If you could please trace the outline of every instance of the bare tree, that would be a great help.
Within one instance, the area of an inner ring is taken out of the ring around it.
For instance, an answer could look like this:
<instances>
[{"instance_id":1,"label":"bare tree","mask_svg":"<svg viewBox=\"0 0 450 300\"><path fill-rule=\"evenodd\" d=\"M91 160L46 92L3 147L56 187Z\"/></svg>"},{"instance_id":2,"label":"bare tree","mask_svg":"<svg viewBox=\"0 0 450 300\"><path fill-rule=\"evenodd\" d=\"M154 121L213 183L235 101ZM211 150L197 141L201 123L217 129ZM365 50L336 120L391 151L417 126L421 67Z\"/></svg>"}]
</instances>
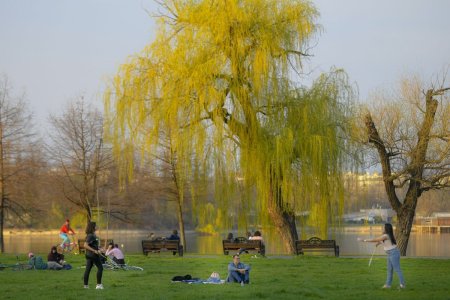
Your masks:
<instances>
[{"instance_id":1,"label":"bare tree","mask_svg":"<svg viewBox=\"0 0 450 300\"><path fill-rule=\"evenodd\" d=\"M60 168L60 183L66 199L84 210L88 221L92 220L92 210L96 202L99 185L99 181L104 180L103 175L111 163L110 154L104 146L103 141L103 119L101 113L97 110L88 106L82 96L79 101L73 102L69 104L61 116L50 116L50 121L53 126L53 131L50 135L52 143L48 147L53 158Z\"/></svg>"},{"instance_id":2,"label":"bare tree","mask_svg":"<svg viewBox=\"0 0 450 300\"><path fill-rule=\"evenodd\" d=\"M384 185L389 201L397 216L398 221L396 232L398 244L401 254L405 255L418 201L423 193L430 190L445 189L450 188L450 120L449 87L444 86L445 79L425 90L421 89L423 85L417 78L402 81L401 87L397 95L388 95L384 100L392 98L398 100L387 102L364 114L364 118L366 133L366 141L376 150L376 154L373 158L381 164Z\"/></svg>"},{"instance_id":3,"label":"bare tree","mask_svg":"<svg viewBox=\"0 0 450 300\"><path fill-rule=\"evenodd\" d=\"M0 251L4 253L4 244L3 231L5 223L6 211L11 212L21 219L26 211L25 207L13 192L13 185L17 182L19 177L26 169L25 158L29 155L30 145L32 140L31 125L31 116L27 111L23 96L15 97L10 93L12 89L5 75L0 81L0 187L0 197L1 201L0 208Z\"/></svg>"}]
</instances>

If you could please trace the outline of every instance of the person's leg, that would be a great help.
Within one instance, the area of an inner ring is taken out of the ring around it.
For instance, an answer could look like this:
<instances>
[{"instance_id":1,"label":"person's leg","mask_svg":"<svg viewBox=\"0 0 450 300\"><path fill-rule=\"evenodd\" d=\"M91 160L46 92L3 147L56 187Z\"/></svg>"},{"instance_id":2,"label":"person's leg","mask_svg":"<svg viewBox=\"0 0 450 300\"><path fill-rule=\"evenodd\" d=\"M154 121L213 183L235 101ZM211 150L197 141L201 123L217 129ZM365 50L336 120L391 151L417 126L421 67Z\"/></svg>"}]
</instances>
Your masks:
<instances>
[{"instance_id":1,"label":"person's leg","mask_svg":"<svg viewBox=\"0 0 450 300\"><path fill-rule=\"evenodd\" d=\"M47 264L47 268L51 270L60 270L64 267L62 265L58 264L59 263L53 261L49 261Z\"/></svg>"},{"instance_id":2,"label":"person's leg","mask_svg":"<svg viewBox=\"0 0 450 300\"><path fill-rule=\"evenodd\" d=\"M249 252L245 249L247 248L241 248L239 249L237 254L240 255L245 252L247 253Z\"/></svg>"},{"instance_id":3,"label":"person's leg","mask_svg":"<svg viewBox=\"0 0 450 300\"><path fill-rule=\"evenodd\" d=\"M244 275L244 283L248 284L249 282L249 271L247 270Z\"/></svg>"},{"instance_id":4,"label":"person's leg","mask_svg":"<svg viewBox=\"0 0 450 300\"><path fill-rule=\"evenodd\" d=\"M86 267L84 275L84 285L87 286L88 284L90 272L93 265L93 263L92 259L86 259Z\"/></svg>"},{"instance_id":5,"label":"person's leg","mask_svg":"<svg viewBox=\"0 0 450 300\"><path fill-rule=\"evenodd\" d=\"M103 267L99 257L96 257L94 260L94 262L98 270L97 271L97 284L101 284L102 283L102 279Z\"/></svg>"},{"instance_id":6,"label":"person's leg","mask_svg":"<svg viewBox=\"0 0 450 300\"><path fill-rule=\"evenodd\" d=\"M64 250L65 244L70 243L70 241L67 235L67 234L64 233L60 233L60 238L63 240L61 246L60 244L61 248L63 248Z\"/></svg>"},{"instance_id":7,"label":"person's leg","mask_svg":"<svg viewBox=\"0 0 450 300\"><path fill-rule=\"evenodd\" d=\"M387 278L386 280L385 287L390 287L392 283L393 270L392 259L392 252L390 251L387 255Z\"/></svg>"},{"instance_id":8,"label":"person's leg","mask_svg":"<svg viewBox=\"0 0 450 300\"><path fill-rule=\"evenodd\" d=\"M228 278L228 282L236 282L240 283L243 279L241 276L242 274L238 273L240 272L235 271L231 271L230 273L229 271Z\"/></svg>"},{"instance_id":9,"label":"person's leg","mask_svg":"<svg viewBox=\"0 0 450 300\"><path fill-rule=\"evenodd\" d=\"M403 287L405 284L404 279L400 266L400 253L398 249L395 249L392 256L392 264L393 268L397 274L399 278L400 283Z\"/></svg>"}]
</instances>

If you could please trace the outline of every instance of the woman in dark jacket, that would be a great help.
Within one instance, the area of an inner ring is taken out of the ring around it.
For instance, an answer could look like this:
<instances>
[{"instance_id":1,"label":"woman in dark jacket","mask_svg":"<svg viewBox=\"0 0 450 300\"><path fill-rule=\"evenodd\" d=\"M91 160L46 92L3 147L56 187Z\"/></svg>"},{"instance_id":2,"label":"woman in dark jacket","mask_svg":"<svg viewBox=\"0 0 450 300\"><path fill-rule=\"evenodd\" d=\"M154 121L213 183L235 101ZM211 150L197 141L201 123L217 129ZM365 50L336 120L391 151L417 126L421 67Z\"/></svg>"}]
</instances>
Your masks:
<instances>
[{"instance_id":1,"label":"woman in dark jacket","mask_svg":"<svg viewBox=\"0 0 450 300\"><path fill-rule=\"evenodd\" d=\"M103 267L100 258L101 252L99 249L99 242L97 236L95 235L96 227L96 222L89 222L86 228L86 235L87 235L85 240L84 247L86 250L86 267L84 275L84 288L89 288L88 284L90 272L94 264L96 265L97 269L97 282L96 289L103 289L102 280Z\"/></svg>"},{"instance_id":2,"label":"woman in dark jacket","mask_svg":"<svg viewBox=\"0 0 450 300\"><path fill-rule=\"evenodd\" d=\"M53 246L51 249L50 253L48 255L48 259L47 257L48 263L48 269L60 270L63 268L64 262L64 255L61 254L57 252L57 250L56 246Z\"/></svg>"},{"instance_id":3,"label":"woman in dark jacket","mask_svg":"<svg viewBox=\"0 0 450 300\"><path fill-rule=\"evenodd\" d=\"M57 252L57 247L55 246L54 245L51 249L50 253L48 255L48 261L53 261L58 263L62 265L64 261L64 255Z\"/></svg>"}]
</instances>

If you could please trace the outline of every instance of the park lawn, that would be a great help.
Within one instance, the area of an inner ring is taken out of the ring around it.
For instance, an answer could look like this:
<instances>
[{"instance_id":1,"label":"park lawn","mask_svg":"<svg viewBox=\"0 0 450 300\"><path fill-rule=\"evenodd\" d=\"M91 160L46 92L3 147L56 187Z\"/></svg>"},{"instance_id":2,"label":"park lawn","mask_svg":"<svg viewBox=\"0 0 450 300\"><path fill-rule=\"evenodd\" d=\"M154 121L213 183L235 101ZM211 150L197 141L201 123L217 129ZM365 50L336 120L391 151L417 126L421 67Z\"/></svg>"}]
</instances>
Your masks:
<instances>
[{"instance_id":1,"label":"park lawn","mask_svg":"<svg viewBox=\"0 0 450 300\"><path fill-rule=\"evenodd\" d=\"M368 268L368 258L340 258L321 256L252 258L244 254L240 260L251 265L251 284L243 287L237 284L212 285L200 284L170 283L173 276L187 274L206 280L212 272L217 271L225 280L227 263L231 261L231 256L217 256L187 255L181 258L167 253L146 256L140 255L128 255L129 264L143 267L145 271L117 271L105 270L103 278L104 290L95 290L95 268L91 271L90 289L84 289L82 280L84 257L79 255L65 258L75 268L71 270L53 271L43 270L14 271L10 269L0 270L0 299L89 299L93 298L98 299L397 299L450 299L450 259L403 258L401 262L407 286L406 290L397 290L398 278L394 275L393 289L387 290L380 289L385 280L386 264L385 256L376 257ZM16 263L16 255L0 254L0 264ZM22 255L18 261L26 261L26 256Z\"/></svg>"}]
</instances>

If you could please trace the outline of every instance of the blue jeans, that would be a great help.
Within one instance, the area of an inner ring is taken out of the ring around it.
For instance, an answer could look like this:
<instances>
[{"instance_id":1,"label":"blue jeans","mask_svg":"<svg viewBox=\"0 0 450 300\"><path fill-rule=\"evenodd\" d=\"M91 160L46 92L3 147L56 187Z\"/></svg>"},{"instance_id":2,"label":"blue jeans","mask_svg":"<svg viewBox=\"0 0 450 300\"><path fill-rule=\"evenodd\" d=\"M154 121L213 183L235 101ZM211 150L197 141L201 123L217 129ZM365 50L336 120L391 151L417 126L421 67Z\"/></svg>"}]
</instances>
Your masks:
<instances>
[{"instance_id":1,"label":"blue jeans","mask_svg":"<svg viewBox=\"0 0 450 300\"><path fill-rule=\"evenodd\" d=\"M60 238L64 239L63 240L63 244L62 242L61 247L64 247L66 243L67 244L71 244L69 243L71 242L67 234L65 233L60 233Z\"/></svg>"},{"instance_id":2,"label":"blue jeans","mask_svg":"<svg viewBox=\"0 0 450 300\"><path fill-rule=\"evenodd\" d=\"M394 269L399 278L400 284L405 285L404 278L402 272L400 268L400 253L398 249L399 248L394 248L394 249L386 251L387 255L387 276L386 283L384 283L388 286L391 286L393 277L393 271Z\"/></svg>"},{"instance_id":3,"label":"blue jeans","mask_svg":"<svg viewBox=\"0 0 450 300\"><path fill-rule=\"evenodd\" d=\"M243 274L237 271L233 271L229 272L227 280L227 282L236 282L241 283L243 280L245 283L249 283L249 270L245 271L245 274Z\"/></svg>"}]
</instances>

